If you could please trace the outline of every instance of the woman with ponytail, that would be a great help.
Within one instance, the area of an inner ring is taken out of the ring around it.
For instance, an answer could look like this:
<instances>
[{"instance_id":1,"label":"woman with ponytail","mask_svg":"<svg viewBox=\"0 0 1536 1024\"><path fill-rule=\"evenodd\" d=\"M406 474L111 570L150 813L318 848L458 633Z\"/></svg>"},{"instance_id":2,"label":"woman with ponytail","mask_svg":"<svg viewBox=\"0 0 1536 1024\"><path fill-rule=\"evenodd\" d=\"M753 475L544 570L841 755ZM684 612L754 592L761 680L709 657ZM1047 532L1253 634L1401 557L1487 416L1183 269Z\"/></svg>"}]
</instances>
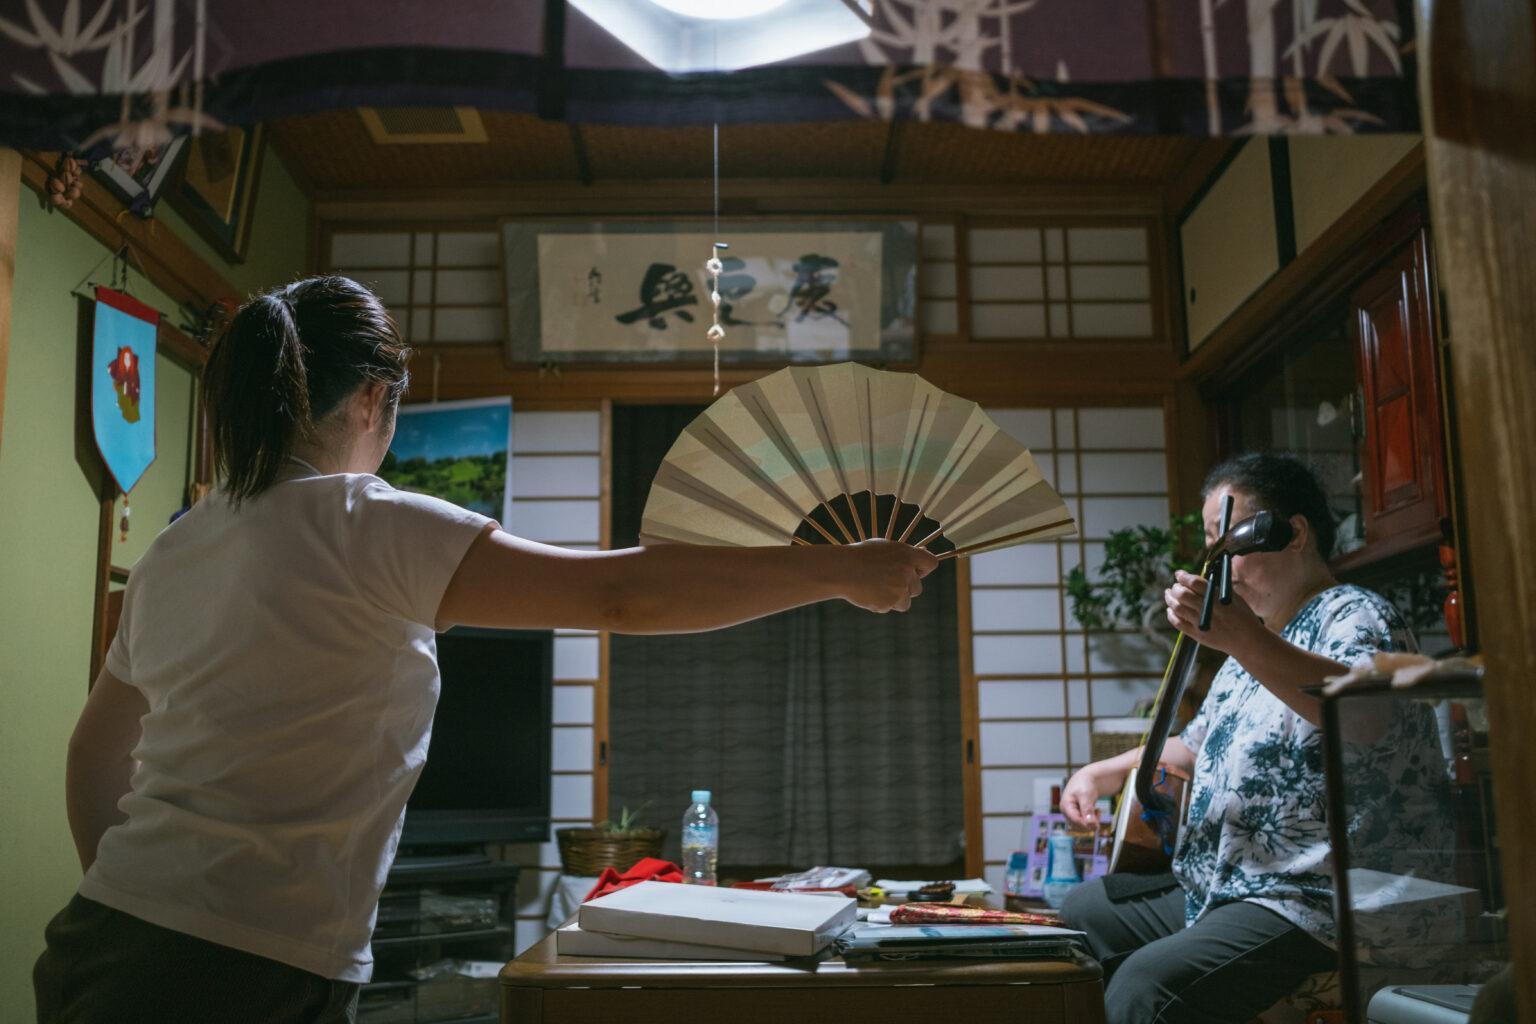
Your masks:
<instances>
[{"instance_id":1,"label":"woman with ponytail","mask_svg":"<svg viewBox=\"0 0 1536 1024\"><path fill-rule=\"evenodd\" d=\"M260 296L241 309L213 348L203 377L220 485L158 537L130 576L120 626L70 742L65 792L70 825L85 874L76 896L47 928L47 949L34 970L39 1022L325 1022L354 1020L359 985L371 976L370 934L409 795L422 768L439 685L433 631L456 624L508 628L577 628L642 633L704 631L834 597L877 612L906 609L936 561L925 552L878 539L847 547L759 549L672 546L580 553L521 540L485 517L427 496L399 492L374 475L389 447L411 353L374 294L344 277L317 277Z\"/></svg>"}]
</instances>

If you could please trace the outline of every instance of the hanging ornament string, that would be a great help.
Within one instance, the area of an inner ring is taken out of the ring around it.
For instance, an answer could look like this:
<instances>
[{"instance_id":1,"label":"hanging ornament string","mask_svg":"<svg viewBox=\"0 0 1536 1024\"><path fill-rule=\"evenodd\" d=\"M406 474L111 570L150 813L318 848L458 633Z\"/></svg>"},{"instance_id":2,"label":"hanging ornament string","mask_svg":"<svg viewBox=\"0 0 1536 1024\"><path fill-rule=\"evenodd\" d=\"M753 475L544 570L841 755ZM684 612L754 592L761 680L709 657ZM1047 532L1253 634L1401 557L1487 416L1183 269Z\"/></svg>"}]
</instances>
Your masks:
<instances>
[{"instance_id":1,"label":"hanging ornament string","mask_svg":"<svg viewBox=\"0 0 1536 1024\"><path fill-rule=\"evenodd\" d=\"M723 267L719 254L729 246L720 241L719 222L720 201L719 196L719 137L718 122L713 127L713 188L714 240L705 266L712 279L710 296L713 308L712 323L706 333L713 350L713 395L718 397L720 390L720 343L725 333L720 321L721 298L719 283Z\"/></svg>"}]
</instances>

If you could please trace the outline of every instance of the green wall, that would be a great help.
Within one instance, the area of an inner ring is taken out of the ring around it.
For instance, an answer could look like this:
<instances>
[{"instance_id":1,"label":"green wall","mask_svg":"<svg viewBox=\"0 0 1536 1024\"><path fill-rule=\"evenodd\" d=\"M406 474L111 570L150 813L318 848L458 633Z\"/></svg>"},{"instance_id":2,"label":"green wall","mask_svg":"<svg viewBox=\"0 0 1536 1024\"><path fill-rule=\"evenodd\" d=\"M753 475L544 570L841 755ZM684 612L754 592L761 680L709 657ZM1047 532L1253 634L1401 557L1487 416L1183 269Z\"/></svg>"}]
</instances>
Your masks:
<instances>
[{"instance_id":1,"label":"green wall","mask_svg":"<svg viewBox=\"0 0 1536 1024\"><path fill-rule=\"evenodd\" d=\"M0 1021L32 1019L31 967L41 949L43 927L78 885L79 871L64 812L63 784L66 743L87 693L98 507L75 457L76 299L68 292L107 251L63 215L42 212L31 190L21 189L10 352L0 444L0 876L8 885L0 906ZM193 384L190 374L162 358L157 361L157 460L134 491L131 539L114 549L114 563L132 565L180 503L188 465ZM308 204L279 160L269 153L262 175L249 262L241 267L224 265L184 224L164 221L243 291L285 281L303 271ZM135 275L133 294L165 312L175 312L170 299Z\"/></svg>"},{"instance_id":2,"label":"green wall","mask_svg":"<svg viewBox=\"0 0 1536 1024\"><path fill-rule=\"evenodd\" d=\"M168 226L208 263L220 271L242 295L288 282L304 272L308 234L309 203L280 158L267 147L259 174L256 203L246 261L242 264L228 264L166 203L160 203L155 216Z\"/></svg>"}]
</instances>

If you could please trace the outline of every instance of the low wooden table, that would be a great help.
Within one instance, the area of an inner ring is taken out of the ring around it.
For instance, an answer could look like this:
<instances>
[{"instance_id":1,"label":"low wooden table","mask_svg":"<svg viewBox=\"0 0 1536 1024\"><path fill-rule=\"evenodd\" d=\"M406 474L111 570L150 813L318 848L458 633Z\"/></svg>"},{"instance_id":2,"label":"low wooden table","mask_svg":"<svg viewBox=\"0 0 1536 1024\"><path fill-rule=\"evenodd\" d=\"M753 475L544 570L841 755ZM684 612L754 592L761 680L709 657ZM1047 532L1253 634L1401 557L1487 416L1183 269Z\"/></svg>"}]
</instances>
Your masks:
<instances>
[{"instance_id":1,"label":"low wooden table","mask_svg":"<svg viewBox=\"0 0 1536 1024\"><path fill-rule=\"evenodd\" d=\"M500 973L500 1011L502 1024L674 1024L692 1019L731 1024L806 1024L829 1020L842 1024L892 1024L905 1021L946 1022L953 1024L1103 1024L1102 971L1096 962L969 960L850 966L837 959L793 963L668 961L619 958L558 956L552 934L507 965Z\"/></svg>"}]
</instances>

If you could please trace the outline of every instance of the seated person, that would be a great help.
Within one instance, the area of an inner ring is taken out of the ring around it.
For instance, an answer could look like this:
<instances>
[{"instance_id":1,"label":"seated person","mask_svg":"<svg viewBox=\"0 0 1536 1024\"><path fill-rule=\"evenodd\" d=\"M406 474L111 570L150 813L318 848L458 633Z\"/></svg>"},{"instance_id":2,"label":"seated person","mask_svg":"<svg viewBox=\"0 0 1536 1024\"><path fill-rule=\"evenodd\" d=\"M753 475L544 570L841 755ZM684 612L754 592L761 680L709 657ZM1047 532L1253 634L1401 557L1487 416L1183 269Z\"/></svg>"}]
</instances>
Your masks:
<instances>
[{"instance_id":1,"label":"seated person","mask_svg":"<svg viewBox=\"0 0 1536 1024\"><path fill-rule=\"evenodd\" d=\"M1179 736L1168 739L1162 761L1191 772L1189 811L1169 876L1112 876L1079 886L1061 909L1065 922L1084 931L1106 971L1107 1022L1248 1021L1296 988L1308 975L1335 967L1332 879L1324 794L1320 703L1302 691L1381 650L1413 650L1414 640L1395 607L1376 593L1335 580L1327 566L1335 525L1319 482L1299 460L1283 455L1247 454L1216 467L1205 481L1203 515L1208 542L1215 540L1222 498L1233 496L1232 524L1266 508L1288 519L1295 537L1284 550L1233 558L1231 605L1216 604L1209 630L1198 629L1206 581L1183 571L1165 593L1169 623L1199 642L1228 655L1200 711ZM1432 718L1402 715L1388 723L1366 744L1373 755L1351 760L1387 789L1432 784L1424 755L1438 746ZM1141 757L1137 750L1085 766L1070 779L1061 799L1065 815L1080 826L1092 823L1096 799L1117 792ZM1385 815L1353 815L1350 834L1375 835L1396 827Z\"/></svg>"}]
</instances>

